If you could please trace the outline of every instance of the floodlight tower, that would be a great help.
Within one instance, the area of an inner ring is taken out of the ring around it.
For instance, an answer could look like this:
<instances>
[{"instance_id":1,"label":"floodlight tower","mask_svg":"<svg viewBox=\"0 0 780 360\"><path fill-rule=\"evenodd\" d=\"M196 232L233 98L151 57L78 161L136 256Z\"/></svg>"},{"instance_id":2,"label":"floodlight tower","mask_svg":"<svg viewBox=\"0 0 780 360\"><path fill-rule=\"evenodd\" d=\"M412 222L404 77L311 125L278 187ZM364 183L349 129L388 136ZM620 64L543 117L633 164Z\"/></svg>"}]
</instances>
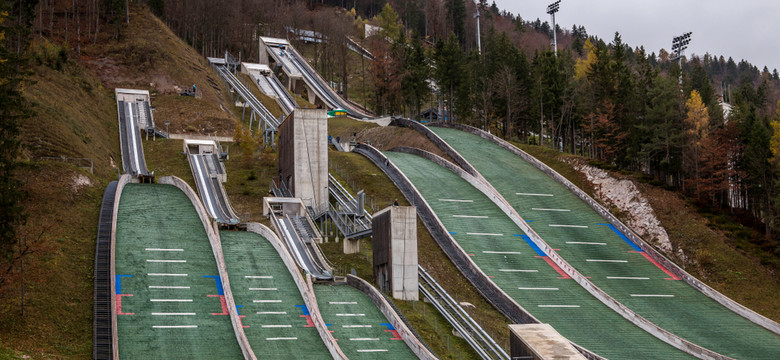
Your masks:
<instances>
[{"instance_id":1,"label":"floodlight tower","mask_svg":"<svg viewBox=\"0 0 780 360\"><path fill-rule=\"evenodd\" d=\"M557 58L557 37L556 30L555 15L559 10L559 5L562 0L559 0L547 6L547 13L551 15L552 19L552 28L553 36L552 45Z\"/></svg>"},{"instance_id":2,"label":"floodlight tower","mask_svg":"<svg viewBox=\"0 0 780 360\"><path fill-rule=\"evenodd\" d=\"M480 10L481 9L477 8L474 18L476 19L476 38L477 42L478 52L481 56L481 43L480 22Z\"/></svg>"},{"instance_id":3,"label":"floodlight tower","mask_svg":"<svg viewBox=\"0 0 780 360\"><path fill-rule=\"evenodd\" d=\"M673 38L672 51L674 55L670 60L677 60L680 68L679 83L682 84L682 69L681 58L682 60L684 50L687 49L690 39L692 32L687 32L687 33L677 36Z\"/></svg>"}]
</instances>

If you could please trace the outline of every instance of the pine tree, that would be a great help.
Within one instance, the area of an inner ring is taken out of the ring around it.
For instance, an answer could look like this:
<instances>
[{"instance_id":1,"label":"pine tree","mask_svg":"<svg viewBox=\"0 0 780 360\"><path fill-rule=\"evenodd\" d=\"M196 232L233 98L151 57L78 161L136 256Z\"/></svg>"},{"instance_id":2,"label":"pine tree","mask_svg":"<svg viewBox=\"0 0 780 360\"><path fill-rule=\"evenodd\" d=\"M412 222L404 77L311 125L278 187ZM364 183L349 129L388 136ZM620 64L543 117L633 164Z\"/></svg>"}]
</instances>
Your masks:
<instances>
[{"instance_id":1,"label":"pine tree","mask_svg":"<svg viewBox=\"0 0 780 360\"><path fill-rule=\"evenodd\" d=\"M0 2L0 220L0 259L6 260L12 257L13 249L17 239L17 227L23 223L25 219L22 202L25 196L21 189L22 183L15 175L15 171L18 167L18 155L20 148L20 142L19 138L21 122L25 119L31 117L32 113L20 90L23 80L21 76L26 73L24 69L25 63L22 53L25 47L26 37L30 24L21 18L17 19L8 16L11 9L9 2Z\"/></svg>"}]
</instances>

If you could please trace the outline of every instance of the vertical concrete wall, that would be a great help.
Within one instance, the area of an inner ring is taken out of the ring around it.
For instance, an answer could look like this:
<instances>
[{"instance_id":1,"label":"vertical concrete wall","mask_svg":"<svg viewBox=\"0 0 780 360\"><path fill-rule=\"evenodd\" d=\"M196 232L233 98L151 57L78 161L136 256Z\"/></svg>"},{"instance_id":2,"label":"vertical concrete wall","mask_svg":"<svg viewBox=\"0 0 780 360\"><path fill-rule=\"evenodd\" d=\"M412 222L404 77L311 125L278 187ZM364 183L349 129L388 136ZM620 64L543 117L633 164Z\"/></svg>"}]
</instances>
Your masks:
<instances>
[{"instance_id":1,"label":"vertical concrete wall","mask_svg":"<svg viewBox=\"0 0 780 360\"><path fill-rule=\"evenodd\" d=\"M417 247L416 208L412 206L391 206L377 213L374 217L372 223L374 243L374 272L377 282L384 291L389 291L394 298L405 300L419 300L418 281L418 264Z\"/></svg>"},{"instance_id":2,"label":"vertical concrete wall","mask_svg":"<svg viewBox=\"0 0 780 360\"><path fill-rule=\"evenodd\" d=\"M286 182L295 197L302 199L307 206L311 206L317 209L327 204L328 196L327 188L328 184L327 131L327 112L323 109L295 109L279 127L279 152L278 163L281 180Z\"/></svg>"}]
</instances>

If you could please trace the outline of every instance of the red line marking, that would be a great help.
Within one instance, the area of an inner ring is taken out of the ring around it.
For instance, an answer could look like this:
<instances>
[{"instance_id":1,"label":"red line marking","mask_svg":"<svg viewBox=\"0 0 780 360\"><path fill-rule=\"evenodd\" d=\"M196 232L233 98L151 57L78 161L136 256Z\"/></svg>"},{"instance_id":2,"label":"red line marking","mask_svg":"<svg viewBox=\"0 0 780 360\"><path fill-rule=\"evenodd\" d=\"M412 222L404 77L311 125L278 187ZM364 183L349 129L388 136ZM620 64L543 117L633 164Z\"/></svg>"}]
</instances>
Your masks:
<instances>
[{"instance_id":1,"label":"red line marking","mask_svg":"<svg viewBox=\"0 0 780 360\"><path fill-rule=\"evenodd\" d=\"M134 315L134 313L123 313L122 310L122 297L125 296L134 296L131 294L116 294L116 307L117 315Z\"/></svg>"},{"instance_id":2,"label":"red line marking","mask_svg":"<svg viewBox=\"0 0 780 360\"><path fill-rule=\"evenodd\" d=\"M541 258L545 260L552 268L562 276L557 278L559 279L571 279L571 277L567 274L556 264L549 257L545 256L534 256L537 258Z\"/></svg>"},{"instance_id":3,"label":"red line marking","mask_svg":"<svg viewBox=\"0 0 780 360\"><path fill-rule=\"evenodd\" d=\"M222 311L222 313L210 313L213 315L229 315L228 309L224 295L207 295L207 297L219 297Z\"/></svg>"},{"instance_id":4,"label":"red line marking","mask_svg":"<svg viewBox=\"0 0 780 360\"><path fill-rule=\"evenodd\" d=\"M474 254L467 254L468 256L472 256L472 257L476 255Z\"/></svg>"},{"instance_id":5,"label":"red line marking","mask_svg":"<svg viewBox=\"0 0 780 360\"><path fill-rule=\"evenodd\" d=\"M304 325L304 327L313 327L315 326L310 315L299 315L299 317L303 317L306 318L307 322L307 325Z\"/></svg>"},{"instance_id":6,"label":"red line marking","mask_svg":"<svg viewBox=\"0 0 780 360\"><path fill-rule=\"evenodd\" d=\"M239 315L239 321L243 329L244 328L248 328L251 326L247 326L243 325L242 319L246 317L246 315Z\"/></svg>"},{"instance_id":7,"label":"red line marking","mask_svg":"<svg viewBox=\"0 0 780 360\"><path fill-rule=\"evenodd\" d=\"M389 340L403 340L399 334L396 330L383 330L386 332L390 332L392 333L394 337Z\"/></svg>"},{"instance_id":8,"label":"red line marking","mask_svg":"<svg viewBox=\"0 0 780 360\"><path fill-rule=\"evenodd\" d=\"M490 275L487 276L490 278L494 278L494 276Z\"/></svg>"},{"instance_id":9,"label":"red line marking","mask_svg":"<svg viewBox=\"0 0 780 360\"><path fill-rule=\"evenodd\" d=\"M667 280L681 280L681 278L677 276L659 263L648 254L646 252L630 251L628 252L633 253L639 253L642 255L649 261L661 270L671 277L672 278L664 278Z\"/></svg>"}]
</instances>

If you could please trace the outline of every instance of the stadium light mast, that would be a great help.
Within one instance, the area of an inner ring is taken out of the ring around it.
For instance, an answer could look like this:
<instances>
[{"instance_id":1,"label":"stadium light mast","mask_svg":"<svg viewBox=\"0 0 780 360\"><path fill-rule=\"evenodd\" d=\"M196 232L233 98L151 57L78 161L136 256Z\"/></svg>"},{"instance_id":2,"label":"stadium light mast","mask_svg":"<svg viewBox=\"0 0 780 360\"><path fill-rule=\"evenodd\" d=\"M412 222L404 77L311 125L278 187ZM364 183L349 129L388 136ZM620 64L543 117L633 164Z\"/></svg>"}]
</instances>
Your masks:
<instances>
[{"instance_id":1,"label":"stadium light mast","mask_svg":"<svg viewBox=\"0 0 780 360\"><path fill-rule=\"evenodd\" d=\"M557 36L556 32L555 13L559 12L559 7L561 0L559 0L547 6L547 13L551 15L552 19L552 30L553 36L552 45L557 58Z\"/></svg>"},{"instance_id":2,"label":"stadium light mast","mask_svg":"<svg viewBox=\"0 0 780 360\"><path fill-rule=\"evenodd\" d=\"M677 60L680 68L679 82L682 86L682 69L681 58L682 60L684 50L687 49L692 33L691 31L673 38L672 48L671 48L674 55L670 60Z\"/></svg>"},{"instance_id":3,"label":"stadium light mast","mask_svg":"<svg viewBox=\"0 0 780 360\"><path fill-rule=\"evenodd\" d=\"M474 18L476 19L476 38L477 42L478 52L481 56L481 43L480 22L480 10L481 9L477 8Z\"/></svg>"}]
</instances>

